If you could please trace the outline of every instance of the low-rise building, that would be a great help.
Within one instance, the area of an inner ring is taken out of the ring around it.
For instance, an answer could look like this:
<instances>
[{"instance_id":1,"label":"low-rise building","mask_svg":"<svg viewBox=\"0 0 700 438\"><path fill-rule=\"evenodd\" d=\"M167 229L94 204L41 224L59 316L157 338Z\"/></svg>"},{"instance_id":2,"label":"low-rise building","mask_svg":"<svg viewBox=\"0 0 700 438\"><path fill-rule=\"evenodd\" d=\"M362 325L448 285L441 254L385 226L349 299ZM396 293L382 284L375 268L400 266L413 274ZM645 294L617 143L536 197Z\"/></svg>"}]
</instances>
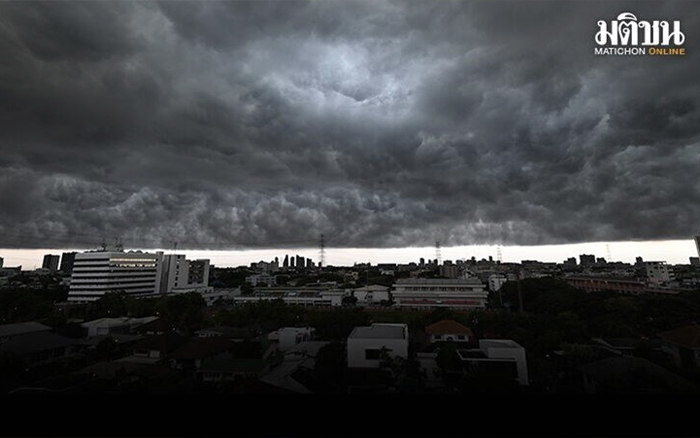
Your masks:
<instances>
[{"instance_id":1,"label":"low-rise building","mask_svg":"<svg viewBox=\"0 0 700 438\"><path fill-rule=\"evenodd\" d=\"M497 339L484 339L479 341L479 349L458 349L457 353L460 359L471 366L480 369L489 368L494 369L503 375L516 379L519 385L524 386L529 385L529 381L527 363L525 349L513 340Z\"/></svg>"},{"instance_id":2,"label":"low-rise building","mask_svg":"<svg viewBox=\"0 0 700 438\"><path fill-rule=\"evenodd\" d=\"M453 320L442 320L430 325L425 328L426 334L428 334L432 343L437 342L449 341L456 342L470 342L474 341L474 334L469 328Z\"/></svg>"},{"instance_id":3,"label":"low-rise building","mask_svg":"<svg viewBox=\"0 0 700 438\"><path fill-rule=\"evenodd\" d=\"M291 349L291 348L300 343L313 340L315 335L315 329L310 327L284 327L277 330L278 347L279 351L284 352Z\"/></svg>"},{"instance_id":4,"label":"low-rise building","mask_svg":"<svg viewBox=\"0 0 700 438\"><path fill-rule=\"evenodd\" d=\"M21 359L29 366L34 366L66 358L76 353L79 341L56 334L51 332L51 328L42 324L33 322L0 325L0 351Z\"/></svg>"},{"instance_id":5,"label":"low-rise building","mask_svg":"<svg viewBox=\"0 0 700 438\"><path fill-rule=\"evenodd\" d=\"M154 316L149 317L135 318L128 317L108 318L102 318L82 323L81 326L85 329L87 337L115 334L125 334L130 332L138 327L156 320L160 318Z\"/></svg>"},{"instance_id":6,"label":"low-rise building","mask_svg":"<svg viewBox=\"0 0 700 438\"><path fill-rule=\"evenodd\" d=\"M384 353L389 357L397 357L408 358L408 346L409 342L408 331L408 326L405 324L373 324L368 327L356 327L349 336L347 342L347 351L348 367L353 368L379 368Z\"/></svg>"},{"instance_id":7,"label":"low-rise building","mask_svg":"<svg viewBox=\"0 0 700 438\"><path fill-rule=\"evenodd\" d=\"M691 369L700 367L700 325L695 324L660 333L659 336L662 340L662 350L673 358L674 362L679 369Z\"/></svg>"},{"instance_id":8,"label":"low-rise building","mask_svg":"<svg viewBox=\"0 0 700 438\"><path fill-rule=\"evenodd\" d=\"M390 300L389 287L378 285L369 285L353 289L352 293L355 298L357 298L357 304L362 305L372 305L381 303L382 301L387 302Z\"/></svg>"}]
</instances>

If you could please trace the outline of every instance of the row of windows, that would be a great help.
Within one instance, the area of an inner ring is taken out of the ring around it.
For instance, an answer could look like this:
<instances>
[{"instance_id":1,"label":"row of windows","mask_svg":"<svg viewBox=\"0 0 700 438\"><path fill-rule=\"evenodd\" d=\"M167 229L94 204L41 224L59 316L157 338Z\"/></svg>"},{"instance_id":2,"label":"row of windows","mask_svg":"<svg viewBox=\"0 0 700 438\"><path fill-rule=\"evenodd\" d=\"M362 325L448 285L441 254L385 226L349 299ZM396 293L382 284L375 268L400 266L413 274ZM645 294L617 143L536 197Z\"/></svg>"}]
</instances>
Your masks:
<instances>
[{"instance_id":1,"label":"row of windows","mask_svg":"<svg viewBox=\"0 0 700 438\"><path fill-rule=\"evenodd\" d=\"M405 291L470 291L479 288L465 287L404 287L397 291Z\"/></svg>"},{"instance_id":2,"label":"row of windows","mask_svg":"<svg viewBox=\"0 0 700 438\"><path fill-rule=\"evenodd\" d=\"M77 276L72 279L72 281L82 281L88 280L90 281L95 280L118 281L129 281L136 280L140 281L149 280L155 280L155 276L151 274L141 275L137 275L133 275L123 276Z\"/></svg>"}]
</instances>

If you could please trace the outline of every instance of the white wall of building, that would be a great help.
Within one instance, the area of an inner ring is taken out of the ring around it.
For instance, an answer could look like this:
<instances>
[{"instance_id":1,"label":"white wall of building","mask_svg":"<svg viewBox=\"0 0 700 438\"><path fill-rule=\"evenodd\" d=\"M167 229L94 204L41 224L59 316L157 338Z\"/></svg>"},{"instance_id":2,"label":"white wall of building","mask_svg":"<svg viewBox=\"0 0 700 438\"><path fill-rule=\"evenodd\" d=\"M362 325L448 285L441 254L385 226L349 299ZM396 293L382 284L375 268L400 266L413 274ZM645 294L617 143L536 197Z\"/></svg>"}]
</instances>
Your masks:
<instances>
[{"instance_id":1,"label":"white wall of building","mask_svg":"<svg viewBox=\"0 0 700 438\"><path fill-rule=\"evenodd\" d=\"M315 329L310 327L299 328L297 327L285 327L279 329L277 333L278 335L278 348L281 352L285 352L300 343L312 340L314 337Z\"/></svg>"},{"instance_id":2,"label":"white wall of building","mask_svg":"<svg viewBox=\"0 0 700 438\"><path fill-rule=\"evenodd\" d=\"M480 350L490 359L510 359L515 361L518 375L518 382L522 385L529 385L529 379L525 349L515 342L511 340L503 340L485 339L479 341Z\"/></svg>"},{"instance_id":3,"label":"white wall of building","mask_svg":"<svg viewBox=\"0 0 700 438\"><path fill-rule=\"evenodd\" d=\"M403 338L399 339L393 338L363 338L354 336L357 329L351 334L347 341L347 351L348 367L353 368L379 368L381 359L373 359L367 358L367 350L379 351L383 348L388 349L387 354L391 357L399 357L408 358L408 327L404 324L373 324L372 327L385 326L401 327L404 333Z\"/></svg>"},{"instance_id":4,"label":"white wall of building","mask_svg":"<svg viewBox=\"0 0 700 438\"><path fill-rule=\"evenodd\" d=\"M144 295L156 293L160 288L161 273L160 255L140 252L87 252L76 254L74 268L71 278L68 301L95 301L108 292L114 292L123 291L130 295Z\"/></svg>"}]
</instances>

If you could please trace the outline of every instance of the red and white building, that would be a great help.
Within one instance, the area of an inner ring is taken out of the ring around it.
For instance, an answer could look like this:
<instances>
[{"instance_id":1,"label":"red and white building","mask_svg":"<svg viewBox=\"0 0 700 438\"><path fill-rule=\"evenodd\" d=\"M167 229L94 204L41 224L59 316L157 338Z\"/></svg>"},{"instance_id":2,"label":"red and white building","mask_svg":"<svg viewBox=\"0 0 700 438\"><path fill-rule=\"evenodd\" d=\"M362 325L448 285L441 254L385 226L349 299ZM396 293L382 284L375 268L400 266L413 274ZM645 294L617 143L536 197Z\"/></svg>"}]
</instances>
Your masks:
<instances>
[{"instance_id":1,"label":"red and white building","mask_svg":"<svg viewBox=\"0 0 700 438\"><path fill-rule=\"evenodd\" d=\"M483 283L478 278L452 279L439 279L411 278L409 279L399 279L394 285L394 290L392 294L396 306L406 308L432 308L441 307L471 309L485 309L488 294Z\"/></svg>"}]
</instances>

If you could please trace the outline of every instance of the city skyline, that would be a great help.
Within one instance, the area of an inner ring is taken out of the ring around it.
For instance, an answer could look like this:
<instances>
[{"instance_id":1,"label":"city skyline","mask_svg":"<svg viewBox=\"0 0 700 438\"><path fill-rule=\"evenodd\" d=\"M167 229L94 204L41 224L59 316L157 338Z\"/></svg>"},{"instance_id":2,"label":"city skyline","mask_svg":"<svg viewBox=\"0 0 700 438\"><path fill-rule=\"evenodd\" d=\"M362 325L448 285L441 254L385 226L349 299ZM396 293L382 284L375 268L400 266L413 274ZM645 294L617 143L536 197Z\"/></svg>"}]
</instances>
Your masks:
<instances>
[{"instance_id":1,"label":"city skyline","mask_svg":"<svg viewBox=\"0 0 700 438\"><path fill-rule=\"evenodd\" d=\"M434 251L413 251L441 241L445 260L450 247L475 247L500 245L539 248L526 258L544 258L550 246L610 242L613 254L619 242L651 242L643 257L679 261L695 254L678 254L661 242L690 238L699 232L700 202L700 85L697 80L700 5L692 2L538 1L398 1L146 2L0 2L0 51L0 143L0 245L9 249L54 251L91 247L100 236L118 236L139 248L172 248L189 252L209 249L242 251L281 246L290 254L308 247L318 261L315 241L324 233L330 241L329 263L342 251L377 251L378 259L400 247L410 258L434 258ZM613 20L626 10L642 20L680 20L687 56L595 56L597 21ZM607 258L605 247L594 253ZM15 264L8 252L5 265Z\"/></svg>"},{"instance_id":2,"label":"city skyline","mask_svg":"<svg viewBox=\"0 0 700 438\"><path fill-rule=\"evenodd\" d=\"M658 242L594 242L565 245L546 245L530 247L501 246L502 258L503 263L519 263L523 260L535 260L561 263L571 256L578 261L581 254L591 254L613 262L634 263L636 258L640 256L646 261L665 261L671 264L689 264L689 257L697 257L698 253L693 239ZM166 254L179 253L193 259L205 258L211 260L212 265L219 267L238 267L261 261L270 262L277 256L281 267L285 255L311 258L316 264L319 260L319 248L312 247L272 249L230 250L196 250L165 248L135 248L125 247L125 251L134 250L141 250L152 253L162 251ZM417 263L421 257L427 260L436 258L436 248L430 247L396 248L326 248L326 265L339 266L351 266L355 263ZM21 250L0 248L0 257L4 257L6 267L21 265L25 270L33 266L41 268L41 261L45 254L72 251L85 252L86 248L58 249L43 249ZM492 258L497 259L497 245L484 245L482 246L440 247L442 260L465 260L474 256L478 260ZM608 260L608 250L613 258Z\"/></svg>"}]
</instances>

